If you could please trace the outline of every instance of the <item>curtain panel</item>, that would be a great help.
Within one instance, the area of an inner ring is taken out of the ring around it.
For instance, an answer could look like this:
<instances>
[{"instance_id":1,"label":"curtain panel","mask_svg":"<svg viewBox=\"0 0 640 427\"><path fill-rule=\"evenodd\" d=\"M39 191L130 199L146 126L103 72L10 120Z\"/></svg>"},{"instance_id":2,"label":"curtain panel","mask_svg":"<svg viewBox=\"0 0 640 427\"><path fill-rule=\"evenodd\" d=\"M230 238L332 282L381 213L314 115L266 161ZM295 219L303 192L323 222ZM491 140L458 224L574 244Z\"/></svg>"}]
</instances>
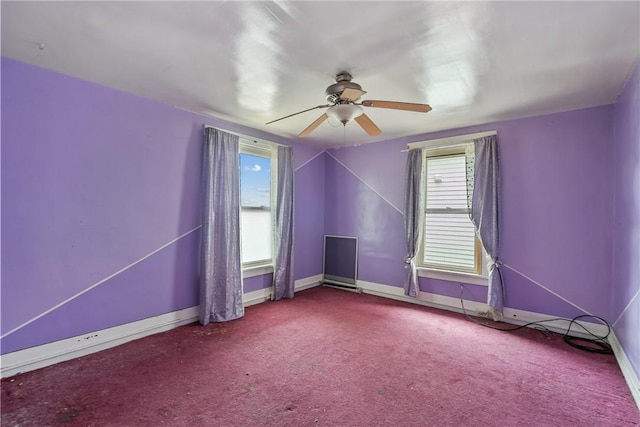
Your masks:
<instances>
[{"instance_id":1,"label":"curtain panel","mask_svg":"<svg viewBox=\"0 0 640 427\"><path fill-rule=\"evenodd\" d=\"M415 258L419 250L422 213L421 204L421 183L423 154L421 149L416 149L408 152L405 174L405 193L404 220L407 254L405 258L405 267L407 270L407 275L404 286L404 293L408 296L417 297L419 293L419 286Z\"/></svg>"},{"instance_id":2,"label":"curtain panel","mask_svg":"<svg viewBox=\"0 0 640 427\"><path fill-rule=\"evenodd\" d=\"M221 322L235 319L244 316L242 296L242 272L240 248L240 194L239 171L239 137L213 128L206 128L202 155L201 204L202 216L200 266L200 324L205 325L211 322Z\"/></svg>"},{"instance_id":3,"label":"curtain panel","mask_svg":"<svg viewBox=\"0 0 640 427\"><path fill-rule=\"evenodd\" d=\"M471 219L482 244L490 258L487 302L494 320L499 320L503 317L504 295L504 289L502 277L500 270L501 263L499 259L500 249L500 198L501 190L500 167L497 139L495 135L473 139L473 149L475 160L472 167L467 163L467 172L473 169L474 182L472 190L470 213Z\"/></svg>"},{"instance_id":4,"label":"curtain panel","mask_svg":"<svg viewBox=\"0 0 640 427\"><path fill-rule=\"evenodd\" d=\"M279 146L277 152L277 163L278 171L277 175L276 208L275 253L273 280L273 300L278 300L284 298L294 298L293 263L293 240L294 210L294 177L293 150L289 147Z\"/></svg>"}]
</instances>

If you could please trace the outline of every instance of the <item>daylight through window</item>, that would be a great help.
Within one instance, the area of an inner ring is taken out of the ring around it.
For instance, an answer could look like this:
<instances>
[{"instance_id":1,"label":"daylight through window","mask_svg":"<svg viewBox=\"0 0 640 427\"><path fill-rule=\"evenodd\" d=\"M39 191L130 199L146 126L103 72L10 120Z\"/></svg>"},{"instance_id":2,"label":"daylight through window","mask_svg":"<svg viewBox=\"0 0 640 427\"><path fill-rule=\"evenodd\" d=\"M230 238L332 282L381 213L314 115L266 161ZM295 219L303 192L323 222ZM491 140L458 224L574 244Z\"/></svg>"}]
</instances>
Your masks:
<instances>
[{"instance_id":1,"label":"daylight through window","mask_svg":"<svg viewBox=\"0 0 640 427\"><path fill-rule=\"evenodd\" d=\"M458 151L439 155L427 154L426 161L426 175L425 179L426 187L424 238L422 256L422 266L442 270L477 274L481 274L481 246L476 236L474 228L469 216L467 204L467 189L465 153Z\"/></svg>"},{"instance_id":2,"label":"daylight through window","mask_svg":"<svg viewBox=\"0 0 640 427\"><path fill-rule=\"evenodd\" d=\"M241 145L240 152L241 217L241 230L242 262L245 267L272 264L272 249L273 229L272 206L273 191L272 180L272 171L275 163L272 150Z\"/></svg>"}]
</instances>

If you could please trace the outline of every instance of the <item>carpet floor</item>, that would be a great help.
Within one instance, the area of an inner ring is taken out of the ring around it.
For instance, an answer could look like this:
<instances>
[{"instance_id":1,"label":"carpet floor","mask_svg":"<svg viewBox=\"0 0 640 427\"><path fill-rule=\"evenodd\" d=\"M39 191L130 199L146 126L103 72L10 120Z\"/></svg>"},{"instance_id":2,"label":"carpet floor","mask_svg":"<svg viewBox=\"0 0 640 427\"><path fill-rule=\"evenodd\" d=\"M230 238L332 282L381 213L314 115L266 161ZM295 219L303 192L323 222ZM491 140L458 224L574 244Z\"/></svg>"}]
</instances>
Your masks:
<instances>
[{"instance_id":1,"label":"carpet floor","mask_svg":"<svg viewBox=\"0 0 640 427\"><path fill-rule=\"evenodd\" d=\"M528 329L507 333L479 326L458 314L392 300L325 287L318 287L297 293L294 299L249 306L243 319L204 326L192 324L73 360L1 381L1 425L6 426L338 426L640 426L640 414L613 356L585 352L566 345L560 335Z\"/></svg>"}]
</instances>

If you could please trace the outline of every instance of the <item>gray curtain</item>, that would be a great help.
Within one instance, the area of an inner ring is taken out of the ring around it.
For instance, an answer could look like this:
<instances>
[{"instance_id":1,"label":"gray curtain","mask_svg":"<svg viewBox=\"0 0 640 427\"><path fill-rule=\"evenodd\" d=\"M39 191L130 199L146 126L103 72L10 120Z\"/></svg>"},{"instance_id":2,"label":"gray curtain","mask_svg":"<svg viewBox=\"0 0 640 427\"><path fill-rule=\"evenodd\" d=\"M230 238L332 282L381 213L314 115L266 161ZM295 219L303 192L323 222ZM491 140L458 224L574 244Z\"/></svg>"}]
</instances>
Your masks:
<instances>
[{"instance_id":1,"label":"gray curtain","mask_svg":"<svg viewBox=\"0 0 640 427\"><path fill-rule=\"evenodd\" d=\"M417 297L419 293L419 288L415 258L419 248L421 215L424 215L420 208L421 182L421 174L423 154L421 150L411 150L408 154L406 165L405 178L405 193L404 220L407 250L407 254L405 258L405 267L407 270L407 276L405 281L404 290L405 295Z\"/></svg>"},{"instance_id":2,"label":"gray curtain","mask_svg":"<svg viewBox=\"0 0 640 427\"><path fill-rule=\"evenodd\" d=\"M277 163L278 169L277 173L276 210L275 261L273 277L273 300L294 297L293 262L294 186L294 179L293 150L289 147L279 146L277 152Z\"/></svg>"},{"instance_id":3,"label":"gray curtain","mask_svg":"<svg viewBox=\"0 0 640 427\"><path fill-rule=\"evenodd\" d=\"M239 148L238 137L213 128L206 128L203 152L202 175L202 215L200 273L200 323L206 326L210 321L217 322L232 320L244 316L244 309L242 299L242 277L240 247L239 214L240 210L239 161Z\"/></svg>"},{"instance_id":4,"label":"gray curtain","mask_svg":"<svg viewBox=\"0 0 640 427\"><path fill-rule=\"evenodd\" d=\"M471 202L471 219L485 249L491 260L489 267L488 305L494 320L500 320L503 316L504 291L499 259L500 247L500 218L499 214L500 208L500 170L497 137L493 135L474 140L475 164L473 194Z\"/></svg>"}]
</instances>

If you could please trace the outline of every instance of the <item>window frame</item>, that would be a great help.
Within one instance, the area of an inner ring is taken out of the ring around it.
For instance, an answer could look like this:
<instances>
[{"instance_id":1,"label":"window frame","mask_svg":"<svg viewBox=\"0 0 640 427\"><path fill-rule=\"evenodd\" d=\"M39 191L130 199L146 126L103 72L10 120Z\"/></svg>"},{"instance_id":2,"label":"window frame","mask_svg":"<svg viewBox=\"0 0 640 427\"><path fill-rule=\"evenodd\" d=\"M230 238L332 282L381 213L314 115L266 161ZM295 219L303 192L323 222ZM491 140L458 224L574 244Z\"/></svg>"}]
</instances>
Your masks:
<instances>
[{"instance_id":1,"label":"window frame","mask_svg":"<svg viewBox=\"0 0 640 427\"><path fill-rule=\"evenodd\" d=\"M271 226L271 258L246 262L242 261L242 251L241 254L241 259L243 274L244 278L272 273L274 264L275 244L276 211L275 206L277 198L277 173L278 169L277 154L277 145L263 141L251 140L241 138L239 142L239 155L244 154L270 159L270 198ZM242 240L242 193L240 193L240 235ZM240 170L240 180L242 177L242 171Z\"/></svg>"},{"instance_id":2,"label":"window frame","mask_svg":"<svg viewBox=\"0 0 640 427\"><path fill-rule=\"evenodd\" d=\"M427 162L428 158L457 156L465 154L464 146L456 144L456 146L430 149L422 148L423 162L423 166L421 172L421 192L420 197L421 215L420 244L416 255L417 261L416 263L419 277L423 277L488 286L487 255L481 242L476 233L475 235L474 254L474 267L473 271L467 270L446 268L445 266L434 264L426 264L424 261L424 256L426 232L426 217L427 213L426 202L428 172Z\"/></svg>"}]
</instances>

